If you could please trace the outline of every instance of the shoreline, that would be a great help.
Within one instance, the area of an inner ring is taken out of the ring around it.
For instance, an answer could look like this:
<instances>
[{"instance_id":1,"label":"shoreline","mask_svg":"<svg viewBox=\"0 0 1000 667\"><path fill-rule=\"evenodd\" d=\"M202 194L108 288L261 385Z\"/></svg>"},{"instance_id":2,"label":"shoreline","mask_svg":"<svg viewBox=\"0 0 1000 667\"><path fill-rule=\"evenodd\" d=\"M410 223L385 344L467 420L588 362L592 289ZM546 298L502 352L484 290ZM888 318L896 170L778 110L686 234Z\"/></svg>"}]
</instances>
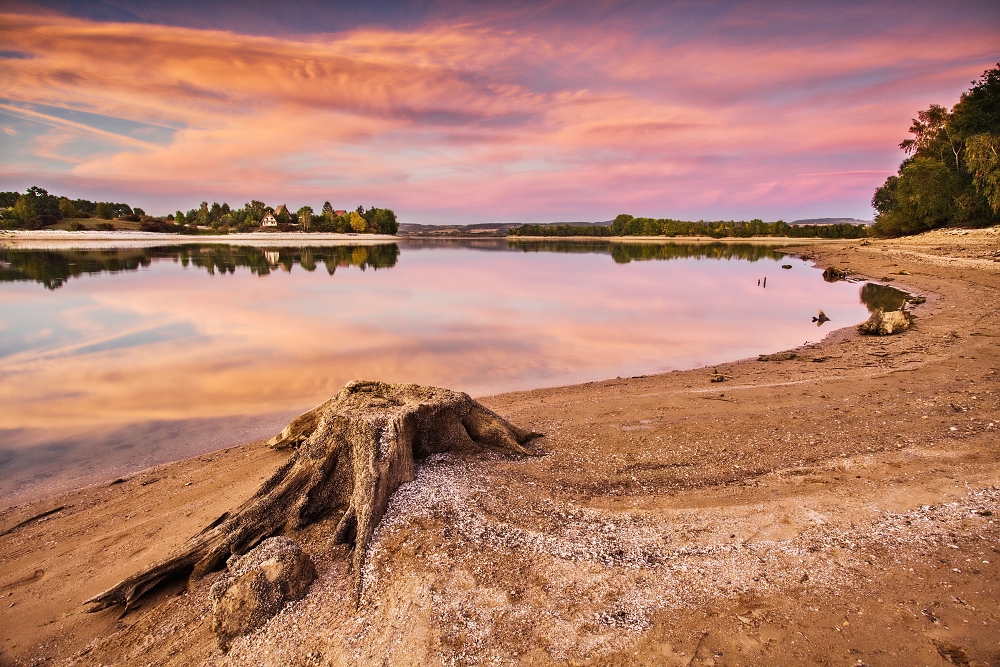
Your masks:
<instances>
[{"instance_id":1,"label":"shoreline","mask_svg":"<svg viewBox=\"0 0 1000 667\"><path fill-rule=\"evenodd\" d=\"M343 234L292 232L255 232L219 235L191 235L119 230L108 232L99 231L19 230L0 231L0 247L9 247L23 249L54 249L79 247L101 249L147 247L170 245L212 244L263 247L309 241L306 245L327 246L387 244L397 242L400 237L378 234Z\"/></svg>"},{"instance_id":2,"label":"shoreline","mask_svg":"<svg viewBox=\"0 0 1000 667\"><path fill-rule=\"evenodd\" d=\"M294 535L316 559L320 577L309 594L224 657L215 646L203 609L211 576L180 595L169 585L120 622L114 610L85 615L79 602L155 559L249 494L285 457L255 442L141 471L118 484L89 487L0 511L0 531L58 506L62 508L0 537L2 638L0 664L25 664L42 657L123 664L141 654L161 664L282 664L291 651L318 651L329 664L376 664L390 654L407 663L458 657L448 639L462 628L466 654L484 659L500 650L518 652L520 664L626 663L630 660L685 664L798 664L818 659L860 659L872 665L939 661L947 654L990 665L1000 614L1000 525L995 516L1000 509L1000 362L997 313L978 309L1000 295L1000 230L940 231L909 239L774 244L824 263L928 297L910 331L892 337L861 337L850 327L839 328L782 361L741 360L684 371L504 394L479 399L515 424L544 433L539 460L509 461L487 456L422 466L417 482L399 491L379 532L366 607L356 612L346 604L346 551L328 544L325 521ZM515 551L493 533L496 528L535 536ZM468 618L493 629L486 635L464 626ZM601 551L604 538L625 551ZM714 370L727 380L710 383ZM578 536L597 536L597 547Z\"/></svg>"},{"instance_id":3,"label":"shoreline","mask_svg":"<svg viewBox=\"0 0 1000 667\"><path fill-rule=\"evenodd\" d=\"M825 245L848 242L844 239L805 239L782 237L725 237L720 239L702 236L619 236L615 237L509 236L483 236L471 235L458 237L402 235L318 233L306 232L257 232L222 234L189 235L127 230L105 231L23 230L2 230L0 234L0 247L27 249L91 248L100 249L146 247L169 245L213 244L263 247L284 244L326 246L349 245L369 245L408 242L491 241L505 241L512 244L554 241L659 244L735 244L774 245L778 247L800 247L808 245Z\"/></svg>"}]
</instances>

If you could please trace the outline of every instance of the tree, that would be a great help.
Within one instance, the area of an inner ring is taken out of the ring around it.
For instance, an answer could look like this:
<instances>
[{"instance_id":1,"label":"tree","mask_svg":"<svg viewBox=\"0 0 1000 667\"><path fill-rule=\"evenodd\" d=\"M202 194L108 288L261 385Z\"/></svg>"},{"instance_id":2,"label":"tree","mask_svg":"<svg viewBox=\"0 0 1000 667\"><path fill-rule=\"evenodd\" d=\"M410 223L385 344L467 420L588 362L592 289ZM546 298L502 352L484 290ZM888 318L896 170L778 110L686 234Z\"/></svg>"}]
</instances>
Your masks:
<instances>
[{"instance_id":1,"label":"tree","mask_svg":"<svg viewBox=\"0 0 1000 667\"><path fill-rule=\"evenodd\" d=\"M625 227L634 219L632 215L624 214L618 214L616 217L611 226L614 235L619 236L625 234Z\"/></svg>"},{"instance_id":2,"label":"tree","mask_svg":"<svg viewBox=\"0 0 1000 667\"><path fill-rule=\"evenodd\" d=\"M79 217L78 211L72 201L65 197L59 197L59 210L63 218L75 218Z\"/></svg>"},{"instance_id":3,"label":"tree","mask_svg":"<svg viewBox=\"0 0 1000 667\"><path fill-rule=\"evenodd\" d=\"M296 214L299 226L303 231L310 231L312 227L312 223L313 211L311 207L307 206L302 206L297 212Z\"/></svg>"},{"instance_id":4,"label":"tree","mask_svg":"<svg viewBox=\"0 0 1000 667\"><path fill-rule=\"evenodd\" d=\"M977 189L985 196L994 213L1000 213L1000 158L997 153L1000 149L1000 135L986 132L971 136L966 142L966 161L972 172Z\"/></svg>"},{"instance_id":5,"label":"tree","mask_svg":"<svg viewBox=\"0 0 1000 667\"><path fill-rule=\"evenodd\" d=\"M368 225L369 231L374 233L389 234L395 234L398 230L398 225L395 214L391 209L383 209L372 207L367 210L363 215Z\"/></svg>"},{"instance_id":6,"label":"tree","mask_svg":"<svg viewBox=\"0 0 1000 667\"><path fill-rule=\"evenodd\" d=\"M45 190L36 186L32 186L27 189L25 194L31 199L35 214L39 218L43 218L58 219L62 217L59 207L59 198L50 194Z\"/></svg>"},{"instance_id":7,"label":"tree","mask_svg":"<svg viewBox=\"0 0 1000 667\"><path fill-rule=\"evenodd\" d=\"M244 207L246 211L252 215L254 221L259 223L265 215L266 209L264 202L257 200L253 200L250 202L246 203Z\"/></svg>"},{"instance_id":8,"label":"tree","mask_svg":"<svg viewBox=\"0 0 1000 667\"><path fill-rule=\"evenodd\" d=\"M114 208L110 202L98 202L96 208L96 216L103 219L108 220L114 217Z\"/></svg>"},{"instance_id":9,"label":"tree","mask_svg":"<svg viewBox=\"0 0 1000 667\"><path fill-rule=\"evenodd\" d=\"M353 211L350 213L349 222L350 228L356 232L363 233L368 230L368 224L364 217L357 211Z\"/></svg>"},{"instance_id":10,"label":"tree","mask_svg":"<svg viewBox=\"0 0 1000 667\"><path fill-rule=\"evenodd\" d=\"M20 195L14 206L10 210L10 214L12 219L18 222L25 223L34 221L37 215L34 205L33 197L26 195Z\"/></svg>"},{"instance_id":11,"label":"tree","mask_svg":"<svg viewBox=\"0 0 1000 667\"><path fill-rule=\"evenodd\" d=\"M1000 221L1000 161L997 154L1000 147L1000 63L997 68L987 70L951 109L935 104L918 113L909 130L912 136L899 144L907 156L901 164L897 175L891 176L873 194L872 205L876 212L875 233L886 236L917 233L938 227L952 225L989 225Z\"/></svg>"}]
</instances>

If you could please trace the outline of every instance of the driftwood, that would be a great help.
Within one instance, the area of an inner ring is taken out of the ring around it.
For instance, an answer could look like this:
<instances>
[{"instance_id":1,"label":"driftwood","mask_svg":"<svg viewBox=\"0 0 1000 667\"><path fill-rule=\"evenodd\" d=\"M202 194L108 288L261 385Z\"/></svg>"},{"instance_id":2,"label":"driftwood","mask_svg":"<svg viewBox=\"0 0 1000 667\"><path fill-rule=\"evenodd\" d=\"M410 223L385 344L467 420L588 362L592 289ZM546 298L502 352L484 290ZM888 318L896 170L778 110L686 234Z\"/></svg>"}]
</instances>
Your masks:
<instances>
[{"instance_id":1,"label":"driftwood","mask_svg":"<svg viewBox=\"0 0 1000 667\"><path fill-rule=\"evenodd\" d=\"M115 605L129 606L159 583L188 572L194 580L221 566L230 555L245 553L267 537L307 525L334 512L343 512L335 533L337 543L354 544L353 563L355 603L360 602L362 574L368 545L395 489L414 478L414 460L442 452L474 452L486 449L517 455L532 455L523 445L538 434L519 429L461 392L414 385L354 381L325 403L293 420L270 444L277 448L297 448L288 461L241 507L223 515L168 556L86 601L94 612Z\"/></svg>"}]
</instances>

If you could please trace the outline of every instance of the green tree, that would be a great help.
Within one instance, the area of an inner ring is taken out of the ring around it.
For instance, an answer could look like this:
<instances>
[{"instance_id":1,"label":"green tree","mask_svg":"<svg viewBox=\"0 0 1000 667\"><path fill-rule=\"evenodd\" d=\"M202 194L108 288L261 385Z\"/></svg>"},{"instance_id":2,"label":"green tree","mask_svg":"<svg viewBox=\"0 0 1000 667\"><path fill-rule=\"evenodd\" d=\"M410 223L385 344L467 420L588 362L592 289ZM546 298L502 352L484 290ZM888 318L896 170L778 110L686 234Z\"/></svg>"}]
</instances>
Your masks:
<instances>
[{"instance_id":1,"label":"green tree","mask_svg":"<svg viewBox=\"0 0 1000 667\"><path fill-rule=\"evenodd\" d=\"M10 214L13 220L23 223L35 221L37 214L34 204L34 197L27 195L20 195L17 201L10 210Z\"/></svg>"},{"instance_id":2,"label":"green tree","mask_svg":"<svg viewBox=\"0 0 1000 667\"><path fill-rule=\"evenodd\" d=\"M263 201L253 200L245 204L244 208L252 217L253 221L259 223L266 213L266 207Z\"/></svg>"},{"instance_id":3,"label":"green tree","mask_svg":"<svg viewBox=\"0 0 1000 667\"><path fill-rule=\"evenodd\" d=\"M997 68L987 70L960 99L951 110L936 104L919 113L908 131L914 136L903 141L899 146L907 155L901 164L897 175L891 176L873 194L872 205L876 212L875 233L887 236L916 233L943 226L966 225L976 226L993 224L1000 220L1000 176L997 155L1000 141L1000 63Z\"/></svg>"},{"instance_id":4,"label":"green tree","mask_svg":"<svg viewBox=\"0 0 1000 667\"><path fill-rule=\"evenodd\" d=\"M966 140L966 161L973 175L977 189L985 196L995 214L1000 212L1000 155L1000 135L988 132L984 132L972 136Z\"/></svg>"},{"instance_id":5,"label":"green tree","mask_svg":"<svg viewBox=\"0 0 1000 667\"><path fill-rule=\"evenodd\" d=\"M59 210L63 218L76 218L80 216L73 202L66 197L59 197Z\"/></svg>"},{"instance_id":6,"label":"green tree","mask_svg":"<svg viewBox=\"0 0 1000 667\"><path fill-rule=\"evenodd\" d=\"M611 226L613 235L618 236L625 234L627 225L634 219L633 216L626 214L618 214L616 217Z\"/></svg>"},{"instance_id":7,"label":"green tree","mask_svg":"<svg viewBox=\"0 0 1000 667\"><path fill-rule=\"evenodd\" d=\"M312 227L312 223L313 211L311 207L307 206L303 206L296 212L299 227L304 231L310 231Z\"/></svg>"},{"instance_id":8,"label":"green tree","mask_svg":"<svg viewBox=\"0 0 1000 667\"><path fill-rule=\"evenodd\" d=\"M390 234L395 234L398 230L398 223L394 212L390 209L384 209L372 207L362 214L368 224L368 230L373 233Z\"/></svg>"},{"instance_id":9,"label":"green tree","mask_svg":"<svg viewBox=\"0 0 1000 667\"><path fill-rule=\"evenodd\" d=\"M95 213L97 217L107 220L113 218L115 213L113 205L108 202L97 202Z\"/></svg>"}]
</instances>

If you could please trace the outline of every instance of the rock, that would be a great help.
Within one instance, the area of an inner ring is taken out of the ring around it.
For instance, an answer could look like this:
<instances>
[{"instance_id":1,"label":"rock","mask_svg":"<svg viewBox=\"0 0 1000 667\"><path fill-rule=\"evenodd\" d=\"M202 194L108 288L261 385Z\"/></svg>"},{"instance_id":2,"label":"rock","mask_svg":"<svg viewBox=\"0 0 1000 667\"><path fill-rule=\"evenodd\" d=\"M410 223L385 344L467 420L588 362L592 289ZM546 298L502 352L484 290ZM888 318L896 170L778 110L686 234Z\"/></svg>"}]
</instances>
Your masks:
<instances>
[{"instance_id":1,"label":"rock","mask_svg":"<svg viewBox=\"0 0 1000 667\"><path fill-rule=\"evenodd\" d=\"M784 264L780 266L783 269L792 269L792 265L788 264Z\"/></svg>"},{"instance_id":2,"label":"rock","mask_svg":"<svg viewBox=\"0 0 1000 667\"><path fill-rule=\"evenodd\" d=\"M768 355L766 354L759 355L758 361L784 361L794 359L798 356L795 352L780 352Z\"/></svg>"},{"instance_id":3,"label":"rock","mask_svg":"<svg viewBox=\"0 0 1000 667\"><path fill-rule=\"evenodd\" d=\"M833 267L829 267L823 271L823 279L828 282L834 282L846 279L848 276L847 272Z\"/></svg>"},{"instance_id":4,"label":"rock","mask_svg":"<svg viewBox=\"0 0 1000 667\"><path fill-rule=\"evenodd\" d=\"M295 542L285 537L268 538L244 555L230 557L227 563L228 572L210 588L210 596L213 601L213 613L212 628L223 651L228 651L233 640L260 627L281 610L287 601L301 599L317 575L312 561Z\"/></svg>"},{"instance_id":5,"label":"rock","mask_svg":"<svg viewBox=\"0 0 1000 667\"><path fill-rule=\"evenodd\" d=\"M868 320L857 327L860 334L867 335L889 335L901 332L907 330L911 325L912 320L909 314L904 310L884 311L880 308L874 311Z\"/></svg>"}]
</instances>

